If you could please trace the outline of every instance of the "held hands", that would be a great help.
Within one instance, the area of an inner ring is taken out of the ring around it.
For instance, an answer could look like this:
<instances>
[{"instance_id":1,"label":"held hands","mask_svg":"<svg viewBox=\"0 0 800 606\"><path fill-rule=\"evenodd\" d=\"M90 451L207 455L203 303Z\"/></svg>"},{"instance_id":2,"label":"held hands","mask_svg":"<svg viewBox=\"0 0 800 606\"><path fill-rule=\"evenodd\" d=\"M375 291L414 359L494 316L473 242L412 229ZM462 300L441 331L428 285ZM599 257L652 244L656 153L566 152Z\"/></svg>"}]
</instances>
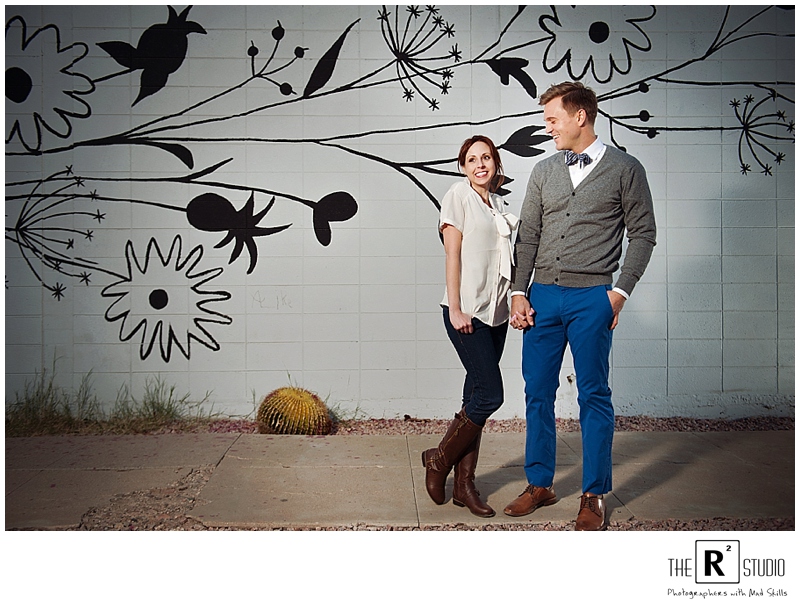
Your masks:
<instances>
[{"instance_id":1,"label":"held hands","mask_svg":"<svg viewBox=\"0 0 800 606\"><path fill-rule=\"evenodd\" d=\"M468 315L459 310L454 309L451 307L449 311L449 315L450 321L455 330L461 333L470 334L473 332L472 318Z\"/></svg>"},{"instance_id":2,"label":"held hands","mask_svg":"<svg viewBox=\"0 0 800 606\"><path fill-rule=\"evenodd\" d=\"M522 330L534 326L534 315L535 313L526 297L522 295L513 295L511 301L510 320L510 324L514 329Z\"/></svg>"},{"instance_id":3,"label":"held hands","mask_svg":"<svg viewBox=\"0 0 800 606\"><path fill-rule=\"evenodd\" d=\"M521 295L514 295L511 300L510 321L510 325L516 329L523 330L534 325L534 318L535 312L532 308L527 298ZM620 313L626 301L625 297L611 289L608 293L609 301L614 315L610 327L611 331L617 327Z\"/></svg>"}]
</instances>

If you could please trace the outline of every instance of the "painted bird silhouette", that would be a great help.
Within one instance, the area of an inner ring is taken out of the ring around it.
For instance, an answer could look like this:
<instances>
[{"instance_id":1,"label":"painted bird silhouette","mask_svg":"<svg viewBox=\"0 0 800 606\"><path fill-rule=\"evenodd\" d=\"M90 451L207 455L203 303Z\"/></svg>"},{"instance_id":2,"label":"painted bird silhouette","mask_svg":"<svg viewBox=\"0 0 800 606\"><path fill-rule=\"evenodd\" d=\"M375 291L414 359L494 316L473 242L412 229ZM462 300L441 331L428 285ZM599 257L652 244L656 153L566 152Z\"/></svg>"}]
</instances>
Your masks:
<instances>
[{"instance_id":1,"label":"painted bird silhouette","mask_svg":"<svg viewBox=\"0 0 800 606\"><path fill-rule=\"evenodd\" d=\"M132 71L142 69L139 94L131 106L135 106L141 100L161 90L166 84L169 76L180 68L186 56L188 44L188 34L193 33L207 34L206 30L196 22L186 20L192 6L187 6L179 15L170 5L168 22L150 26L141 36L136 48L126 42L118 41L96 43L118 63Z\"/></svg>"}]
</instances>

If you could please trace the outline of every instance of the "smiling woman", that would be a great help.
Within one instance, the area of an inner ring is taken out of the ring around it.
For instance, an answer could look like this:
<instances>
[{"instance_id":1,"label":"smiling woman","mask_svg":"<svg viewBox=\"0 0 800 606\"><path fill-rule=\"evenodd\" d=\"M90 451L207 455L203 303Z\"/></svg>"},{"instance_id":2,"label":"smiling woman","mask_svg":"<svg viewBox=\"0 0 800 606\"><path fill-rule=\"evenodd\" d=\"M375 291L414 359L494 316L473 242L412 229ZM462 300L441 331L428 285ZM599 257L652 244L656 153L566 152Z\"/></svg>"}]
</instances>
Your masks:
<instances>
[{"instance_id":1,"label":"smiling woman","mask_svg":"<svg viewBox=\"0 0 800 606\"><path fill-rule=\"evenodd\" d=\"M448 427L439 445L422 453L422 463L426 471L426 490L436 505L445 501L445 483L451 470L455 470L453 503L480 517L492 517L496 512L481 499L474 483L482 430L489 417L502 406L504 399L503 381L500 366L508 328L509 312L507 296L512 275L511 235L518 223L517 217L503 211L504 200L495 192L503 182L502 163L496 145L486 136L476 135L463 142L458 154L459 169L467 178L451 186L442 200L439 227L443 235L445 254L445 294L441 304L445 329L466 371L462 394L462 407Z\"/></svg>"}]
</instances>

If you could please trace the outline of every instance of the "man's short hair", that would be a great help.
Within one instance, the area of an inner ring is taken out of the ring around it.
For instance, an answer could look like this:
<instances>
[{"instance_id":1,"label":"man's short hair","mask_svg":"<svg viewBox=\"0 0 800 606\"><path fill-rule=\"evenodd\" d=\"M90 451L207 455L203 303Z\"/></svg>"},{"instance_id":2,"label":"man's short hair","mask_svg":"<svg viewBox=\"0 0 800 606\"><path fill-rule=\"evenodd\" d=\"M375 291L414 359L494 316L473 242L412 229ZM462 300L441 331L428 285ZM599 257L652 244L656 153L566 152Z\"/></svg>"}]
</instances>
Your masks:
<instances>
[{"instance_id":1,"label":"man's short hair","mask_svg":"<svg viewBox=\"0 0 800 606\"><path fill-rule=\"evenodd\" d=\"M543 106L550 101L561 96L561 101L562 105L569 115L574 115L579 109L583 109L586 113L588 122L593 125L595 122L598 111L598 105L596 96L592 89L589 88L578 82L567 81L562 83L553 85L542 94L539 99L539 104Z\"/></svg>"}]
</instances>

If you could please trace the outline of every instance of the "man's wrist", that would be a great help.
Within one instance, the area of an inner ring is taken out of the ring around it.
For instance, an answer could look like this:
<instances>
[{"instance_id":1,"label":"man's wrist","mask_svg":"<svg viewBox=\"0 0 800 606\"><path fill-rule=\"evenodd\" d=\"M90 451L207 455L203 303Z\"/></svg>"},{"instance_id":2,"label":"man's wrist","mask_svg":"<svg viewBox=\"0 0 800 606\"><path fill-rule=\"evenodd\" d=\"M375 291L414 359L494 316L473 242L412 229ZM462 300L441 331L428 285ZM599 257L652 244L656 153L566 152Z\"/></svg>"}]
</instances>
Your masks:
<instances>
[{"instance_id":1,"label":"man's wrist","mask_svg":"<svg viewBox=\"0 0 800 606\"><path fill-rule=\"evenodd\" d=\"M619 287L614 287L612 290L617 293L621 295L627 300L630 298L630 295Z\"/></svg>"}]
</instances>

